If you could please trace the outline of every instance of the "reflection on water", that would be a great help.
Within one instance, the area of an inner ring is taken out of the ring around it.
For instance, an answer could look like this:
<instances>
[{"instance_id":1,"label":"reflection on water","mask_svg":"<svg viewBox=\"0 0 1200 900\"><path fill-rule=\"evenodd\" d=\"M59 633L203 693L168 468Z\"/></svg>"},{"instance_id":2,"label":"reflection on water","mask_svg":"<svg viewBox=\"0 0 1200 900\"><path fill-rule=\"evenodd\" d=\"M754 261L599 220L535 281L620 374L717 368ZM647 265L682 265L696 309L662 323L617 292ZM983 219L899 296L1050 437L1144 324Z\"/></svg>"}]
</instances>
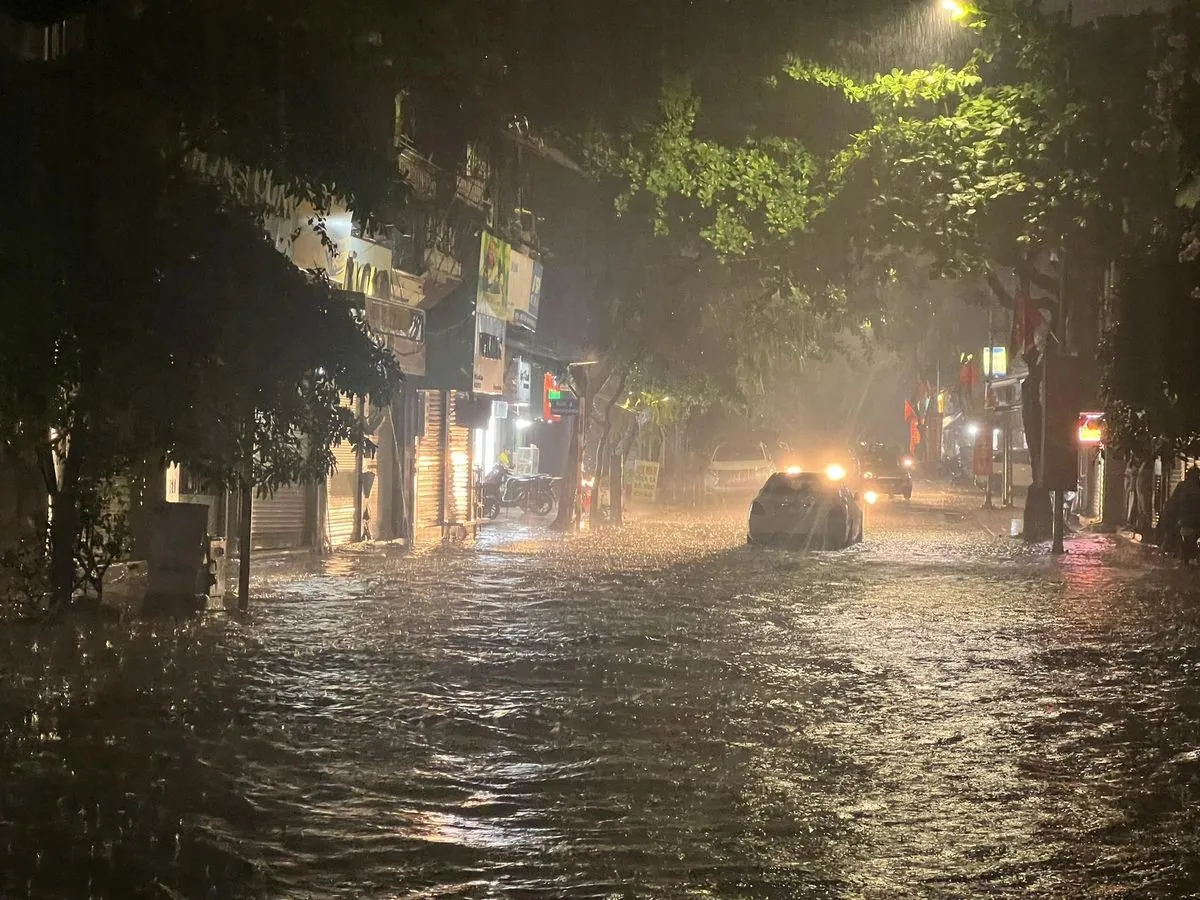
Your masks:
<instances>
[{"instance_id":1,"label":"reflection on water","mask_svg":"<svg viewBox=\"0 0 1200 900\"><path fill-rule=\"evenodd\" d=\"M368 898L423 897L740 897L1193 896L1200 888L1195 791L1200 775L1200 669L1194 572L1149 570L1136 556L1099 538L1079 539L1064 560L989 533L963 514L917 505L876 511L866 545L846 553L805 555L747 549L733 518L539 542L531 537L408 556L382 550L264 566L252 614L177 625L7 633L0 667L0 897Z\"/></svg>"}]
</instances>

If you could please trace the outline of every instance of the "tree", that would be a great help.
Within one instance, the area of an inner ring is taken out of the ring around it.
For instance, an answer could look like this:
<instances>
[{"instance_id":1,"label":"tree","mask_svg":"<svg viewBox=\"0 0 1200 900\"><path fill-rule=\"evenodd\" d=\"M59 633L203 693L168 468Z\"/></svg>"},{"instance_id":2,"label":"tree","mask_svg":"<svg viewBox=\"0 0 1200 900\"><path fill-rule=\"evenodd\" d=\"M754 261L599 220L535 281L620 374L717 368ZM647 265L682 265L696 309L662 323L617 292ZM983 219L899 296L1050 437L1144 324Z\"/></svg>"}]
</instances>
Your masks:
<instances>
[{"instance_id":1,"label":"tree","mask_svg":"<svg viewBox=\"0 0 1200 900\"><path fill-rule=\"evenodd\" d=\"M962 64L941 63L863 77L846 68L794 56L783 65L781 83L795 83L807 92L818 86L843 97L856 113L842 120L821 115L770 137L751 131L736 145L706 137L721 128L700 118L700 99L684 85L667 86L657 123L627 137L610 164L627 178L626 209L641 198L650 199L649 214L659 231L692 233L722 255L754 260L791 286L794 298L831 320L847 309L843 299L915 256L932 259L935 274L984 277L1004 306L1014 305L996 267L1015 269L1021 293L1041 291L1045 308L1078 314L1085 346L1095 320L1098 274L1163 207L1168 183L1161 154L1143 138L1154 127L1152 86L1142 77L1157 53L1149 16L1105 22L1082 30L1024 3L995 2L966 8L964 20L979 36L979 44ZM1070 262L1069 278L1038 266L1051 257ZM1033 382L1040 377L1041 349L1028 355ZM1054 340L1067 340L1066 320L1053 322ZM1025 409L1029 434L1036 433L1035 404ZM1038 537L1043 524L1031 519L1026 534ZM829 153L815 154L810 146L831 146Z\"/></svg>"},{"instance_id":2,"label":"tree","mask_svg":"<svg viewBox=\"0 0 1200 900\"><path fill-rule=\"evenodd\" d=\"M5 271L0 277L0 438L38 468L51 499L50 580L55 603L69 599L76 577L75 554L98 493L113 476L148 458L185 462L217 484L242 483L264 490L328 472L333 441L365 442L361 423L338 405L341 394L384 396L400 376L394 362L318 273L302 273L275 249L261 227L270 204L238 187L206 177L189 160L196 149L230 158L242 174L266 169L281 195L327 203L336 189L372 214L397 186L386 144L348 145L335 130L366 113L316 90L315 73L297 73L298 86L314 92L299 99L280 86L279 72L257 68L266 49L285 56L314 41L297 16L267 45L268 22L225 4L183 4L175 21L158 6L102 18L104 42L51 64L4 63L0 118L21 125L4 131L0 180L11 205L0 251ZM186 76L167 78L167 74L198 34L210 39ZM331 105L322 121L317 101ZM238 28L219 29L226 16Z\"/></svg>"}]
</instances>

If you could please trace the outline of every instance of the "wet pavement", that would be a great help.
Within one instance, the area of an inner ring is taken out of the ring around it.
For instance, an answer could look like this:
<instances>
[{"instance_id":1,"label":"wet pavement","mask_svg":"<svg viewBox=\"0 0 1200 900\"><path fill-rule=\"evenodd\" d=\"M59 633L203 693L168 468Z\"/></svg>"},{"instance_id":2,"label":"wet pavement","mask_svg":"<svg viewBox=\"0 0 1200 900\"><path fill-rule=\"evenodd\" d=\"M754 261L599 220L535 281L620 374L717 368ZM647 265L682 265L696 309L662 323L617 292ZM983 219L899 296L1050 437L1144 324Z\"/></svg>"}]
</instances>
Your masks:
<instances>
[{"instance_id":1,"label":"wet pavement","mask_svg":"<svg viewBox=\"0 0 1200 900\"><path fill-rule=\"evenodd\" d=\"M6 632L0 654L0 897L9 898L977 897L1186 897L1200 894L1200 572L1160 565L1112 538L1078 537L1062 559L1007 537L1009 513L978 514L975 498L919 493L912 503L871 509L865 544L844 552L804 554L746 548L741 517L717 512L557 540L511 527L469 546L415 555L373 550L264 566L249 617L212 615L199 622Z\"/></svg>"}]
</instances>

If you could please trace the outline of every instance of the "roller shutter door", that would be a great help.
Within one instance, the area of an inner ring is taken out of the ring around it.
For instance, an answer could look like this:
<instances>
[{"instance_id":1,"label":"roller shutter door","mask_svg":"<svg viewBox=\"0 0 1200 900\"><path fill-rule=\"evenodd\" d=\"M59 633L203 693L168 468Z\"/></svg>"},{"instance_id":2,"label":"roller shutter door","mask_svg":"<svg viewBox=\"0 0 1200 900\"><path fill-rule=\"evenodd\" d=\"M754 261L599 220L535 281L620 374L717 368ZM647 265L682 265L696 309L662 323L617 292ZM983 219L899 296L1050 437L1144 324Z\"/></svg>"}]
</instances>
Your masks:
<instances>
[{"instance_id":1,"label":"roller shutter door","mask_svg":"<svg viewBox=\"0 0 1200 900\"><path fill-rule=\"evenodd\" d=\"M306 546L306 532L308 493L304 485L288 485L280 488L270 497L253 499L251 526L252 547L262 549L290 548Z\"/></svg>"},{"instance_id":2,"label":"roller shutter door","mask_svg":"<svg viewBox=\"0 0 1200 900\"><path fill-rule=\"evenodd\" d=\"M356 452L349 443L344 442L331 448L335 464L334 470L326 479L326 537L329 545L336 546L348 543L352 540L354 525L354 508L357 483L355 474ZM350 398L343 396L340 405L344 408L353 408L354 404Z\"/></svg>"},{"instance_id":3,"label":"roller shutter door","mask_svg":"<svg viewBox=\"0 0 1200 900\"><path fill-rule=\"evenodd\" d=\"M449 425L449 462L448 481L446 487L446 502L447 514L444 518L448 524L464 524L473 521L471 504L472 432L470 428L452 424L455 420L453 412L454 405L457 401L457 395L449 394L451 413L447 418Z\"/></svg>"},{"instance_id":4,"label":"roller shutter door","mask_svg":"<svg viewBox=\"0 0 1200 900\"><path fill-rule=\"evenodd\" d=\"M445 394L434 391L422 391L419 396L424 408L424 432L417 442L413 521L414 525L414 542L427 543L440 540L442 536L444 467L445 455L442 444L443 428L446 421L444 406Z\"/></svg>"}]
</instances>

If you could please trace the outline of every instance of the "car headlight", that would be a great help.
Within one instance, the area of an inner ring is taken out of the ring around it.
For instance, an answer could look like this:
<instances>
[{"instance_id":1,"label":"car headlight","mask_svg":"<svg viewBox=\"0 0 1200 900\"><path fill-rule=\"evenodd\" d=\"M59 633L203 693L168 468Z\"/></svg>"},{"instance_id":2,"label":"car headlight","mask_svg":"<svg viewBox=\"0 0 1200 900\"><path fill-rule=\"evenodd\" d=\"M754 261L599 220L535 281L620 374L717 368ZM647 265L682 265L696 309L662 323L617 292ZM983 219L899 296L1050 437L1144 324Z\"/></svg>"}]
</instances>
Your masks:
<instances>
[{"instance_id":1,"label":"car headlight","mask_svg":"<svg viewBox=\"0 0 1200 900\"><path fill-rule=\"evenodd\" d=\"M846 471L844 467L835 463L827 466L825 470L825 473L828 478L833 481L839 481L845 478L846 474Z\"/></svg>"},{"instance_id":2,"label":"car headlight","mask_svg":"<svg viewBox=\"0 0 1200 900\"><path fill-rule=\"evenodd\" d=\"M878 494L874 491L866 491L863 496L865 502L869 505L874 505L878 500Z\"/></svg>"},{"instance_id":3,"label":"car headlight","mask_svg":"<svg viewBox=\"0 0 1200 900\"><path fill-rule=\"evenodd\" d=\"M865 479L870 479L874 477L874 475L872 472L869 471L863 474Z\"/></svg>"}]
</instances>

